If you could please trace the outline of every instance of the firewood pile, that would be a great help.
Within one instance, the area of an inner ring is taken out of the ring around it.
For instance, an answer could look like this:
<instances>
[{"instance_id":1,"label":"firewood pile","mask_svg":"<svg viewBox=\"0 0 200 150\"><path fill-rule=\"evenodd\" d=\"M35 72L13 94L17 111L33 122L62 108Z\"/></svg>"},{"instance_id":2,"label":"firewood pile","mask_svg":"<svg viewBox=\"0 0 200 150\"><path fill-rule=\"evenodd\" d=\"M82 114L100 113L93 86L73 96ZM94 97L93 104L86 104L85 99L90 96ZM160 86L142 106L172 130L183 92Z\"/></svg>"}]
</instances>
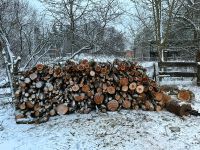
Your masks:
<instances>
[{"instance_id":1,"label":"firewood pile","mask_svg":"<svg viewBox=\"0 0 200 150\"><path fill-rule=\"evenodd\" d=\"M121 109L139 109L153 111L159 111L164 108L171 98L167 95L161 92L156 82L148 77L146 73L146 69L133 62L116 60L112 63L109 62L105 63L100 63L93 61L83 60L78 63L72 61L68 61L63 65L46 66L42 64L38 64L30 70L22 72L18 75L18 80L16 84L17 88L15 91L16 103L16 119L17 123L23 123L23 119L31 118L32 121L28 121L25 123L39 123L47 121L50 116L70 114L74 112L83 113L88 113L93 110L97 110L102 112L113 111L117 111Z\"/></svg>"}]
</instances>

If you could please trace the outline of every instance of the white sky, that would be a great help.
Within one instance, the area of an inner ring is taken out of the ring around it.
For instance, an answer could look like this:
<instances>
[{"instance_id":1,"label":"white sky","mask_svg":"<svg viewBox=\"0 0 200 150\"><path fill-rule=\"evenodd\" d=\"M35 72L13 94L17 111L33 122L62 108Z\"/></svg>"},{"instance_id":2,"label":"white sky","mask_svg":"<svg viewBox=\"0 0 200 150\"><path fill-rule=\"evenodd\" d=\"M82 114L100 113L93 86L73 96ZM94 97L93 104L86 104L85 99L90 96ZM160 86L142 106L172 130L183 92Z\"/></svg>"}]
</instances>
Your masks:
<instances>
[{"instance_id":1,"label":"white sky","mask_svg":"<svg viewBox=\"0 0 200 150\"><path fill-rule=\"evenodd\" d=\"M119 19L118 18L116 22L112 24L116 29L124 33L125 33L126 38L128 43L126 44L128 49L130 46L130 42L133 41L134 37L133 36L130 32L129 30L129 26L131 26L136 29L136 25L137 26L133 19L130 16L125 15L121 16ZM131 13L134 13L135 11L134 7L131 1L129 0L120 0L122 8ZM42 12L43 9L44 11L44 8L42 4L37 0L28 0L31 6L38 10Z\"/></svg>"}]
</instances>

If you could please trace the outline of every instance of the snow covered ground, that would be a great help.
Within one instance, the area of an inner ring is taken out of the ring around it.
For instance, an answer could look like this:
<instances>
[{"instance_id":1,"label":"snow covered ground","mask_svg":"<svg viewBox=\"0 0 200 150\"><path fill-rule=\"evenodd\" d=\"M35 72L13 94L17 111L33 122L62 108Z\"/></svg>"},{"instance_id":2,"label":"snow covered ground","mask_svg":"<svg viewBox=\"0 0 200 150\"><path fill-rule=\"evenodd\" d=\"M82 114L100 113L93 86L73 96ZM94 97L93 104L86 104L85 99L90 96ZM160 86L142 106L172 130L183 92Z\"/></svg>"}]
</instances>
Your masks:
<instances>
[{"instance_id":1,"label":"snow covered ground","mask_svg":"<svg viewBox=\"0 0 200 150\"><path fill-rule=\"evenodd\" d=\"M184 150L200 150L200 117L189 116L182 118L176 116L166 111L155 112L128 110L123 110L119 112L98 113L94 112L87 114L76 114L52 117L47 123L36 125L19 125L15 123L14 116L14 107L10 104L3 105L7 98L0 98L0 150L57 150L65 150L69 149L74 150L91 150L95 149L116 150L120 149L135 150ZM200 111L200 87L195 86L195 83L190 81L185 82L181 81L166 80L160 84L177 84L181 88L192 90L195 94L195 99L193 102L193 106L195 109Z\"/></svg>"}]
</instances>

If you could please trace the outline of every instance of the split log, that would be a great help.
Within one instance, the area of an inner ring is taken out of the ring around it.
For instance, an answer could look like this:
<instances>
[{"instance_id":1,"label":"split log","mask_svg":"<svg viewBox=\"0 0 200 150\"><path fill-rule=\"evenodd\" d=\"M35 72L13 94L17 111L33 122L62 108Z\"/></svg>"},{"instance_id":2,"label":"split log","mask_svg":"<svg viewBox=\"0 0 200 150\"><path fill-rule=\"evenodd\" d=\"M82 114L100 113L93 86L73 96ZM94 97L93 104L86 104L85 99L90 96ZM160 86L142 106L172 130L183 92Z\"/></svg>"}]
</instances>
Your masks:
<instances>
[{"instance_id":1,"label":"split log","mask_svg":"<svg viewBox=\"0 0 200 150\"><path fill-rule=\"evenodd\" d=\"M30 109L34 108L34 102L30 101L26 101L25 103L27 108Z\"/></svg>"},{"instance_id":2,"label":"split log","mask_svg":"<svg viewBox=\"0 0 200 150\"><path fill-rule=\"evenodd\" d=\"M123 108L128 109L131 107L131 102L128 100L124 100L122 104Z\"/></svg>"},{"instance_id":3,"label":"split log","mask_svg":"<svg viewBox=\"0 0 200 150\"><path fill-rule=\"evenodd\" d=\"M32 81L35 81L33 80L37 79L37 73L35 72L29 75L29 76Z\"/></svg>"}]
</instances>

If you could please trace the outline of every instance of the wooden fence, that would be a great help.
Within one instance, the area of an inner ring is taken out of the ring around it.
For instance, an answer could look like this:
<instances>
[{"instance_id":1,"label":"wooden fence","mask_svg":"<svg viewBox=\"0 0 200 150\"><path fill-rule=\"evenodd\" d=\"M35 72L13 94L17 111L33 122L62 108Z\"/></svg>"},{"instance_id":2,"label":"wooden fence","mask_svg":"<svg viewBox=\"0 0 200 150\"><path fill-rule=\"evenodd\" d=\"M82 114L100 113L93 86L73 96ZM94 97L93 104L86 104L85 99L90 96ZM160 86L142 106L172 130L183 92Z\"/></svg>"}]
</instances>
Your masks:
<instances>
[{"instance_id":1,"label":"wooden fence","mask_svg":"<svg viewBox=\"0 0 200 150\"><path fill-rule=\"evenodd\" d=\"M162 58L162 61L158 62L158 66L159 70L158 74L159 80L160 81L165 77L188 77L197 78L197 85L200 86L200 52L197 52L196 59L196 61L188 61L190 62L184 61L167 61L166 58ZM188 71L182 71L181 67L182 68L193 68L192 70ZM169 68L174 69L172 70L174 71L169 71ZM175 68L176 70L175 72L174 70Z\"/></svg>"}]
</instances>

